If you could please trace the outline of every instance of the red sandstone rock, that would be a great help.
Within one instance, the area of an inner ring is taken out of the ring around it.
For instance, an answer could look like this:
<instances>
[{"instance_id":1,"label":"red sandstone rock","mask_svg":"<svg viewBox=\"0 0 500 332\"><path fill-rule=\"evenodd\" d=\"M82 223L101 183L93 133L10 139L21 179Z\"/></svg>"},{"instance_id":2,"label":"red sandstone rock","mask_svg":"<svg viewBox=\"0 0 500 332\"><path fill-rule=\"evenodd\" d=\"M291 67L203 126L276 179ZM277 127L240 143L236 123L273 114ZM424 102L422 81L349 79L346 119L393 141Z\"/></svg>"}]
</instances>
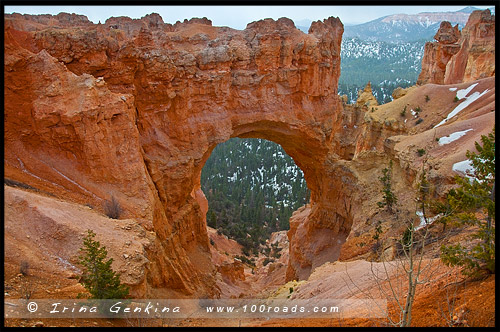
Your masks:
<instances>
[{"instance_id":1,"label":"red sandstone rock","mask_svg":"<svg viewBox=\"0 0 500 332\"><path fill-rule=\"evenodd\" d=\"M300 227L304 229L332 235L323 248L330 248L318 256L308 255L309 264L317 265L336 258L337 236L341 242L350 225L349 211L335 206L337 199L345 199L344 191L339 195L340 180L334 180L337 145L329 145L333 133L342 131L341 105L337 92L340 63L340 44L343 28L339 20L333 18L312 24L310 35L297 30L290 19L266 20L252 23L243 31L213 27L207 19L196 19L171 26L164 24L159 16L153 15L137 20L114 18L97 25L80 24L62 29L44 26L33 17L6 15L5 78L6 115L5 120L6 176L29 184L58 196L84 203L91 202L99 207L113 194L125 209L126 216L139 218L144 226L156 231L157 239L150 253L148 281L152 288L165 287L191 294L214 294L214 268L211 262L204 215L206 208L199 185L201 170L214 146L232 137L260 137L280 143L303 170L311 192L311 214ZM23 35L22 43L15 40L17 35ZM307 250L308 243L299 250Z\"/></svg>"},{"instance_id":2,"label":"red sandstone rock","mask_svg":"<svg viewBox=\"0 0 500 332\"><path fill-rule=\"evenodd\" d=\"M438 42L428 42L425 46L424 56L422 60L422 70L418 79L418 84L436 83L437 84L452 84L464 82L468 82L487 77L494 76L495 72L495 20L488 9L483 11L475 11L468 17L470 18L460 34L457 26L453 27L449 22L443 22L435 37Z\"/></svg>"},{"instance_id":3,"label":"red sandstone rock","mask_svg":"<svg viewBox=\"0 0 500 332\"><path fill-rule=\"evenodd\" d=\"M358 91L358 98L356 102L357 105L361 107L365 106L369 109L370 109L379 105L376 99L373 94L371 87L371 83L369 81L368 83L363 90Z\"/></svg>"}]
</instances>

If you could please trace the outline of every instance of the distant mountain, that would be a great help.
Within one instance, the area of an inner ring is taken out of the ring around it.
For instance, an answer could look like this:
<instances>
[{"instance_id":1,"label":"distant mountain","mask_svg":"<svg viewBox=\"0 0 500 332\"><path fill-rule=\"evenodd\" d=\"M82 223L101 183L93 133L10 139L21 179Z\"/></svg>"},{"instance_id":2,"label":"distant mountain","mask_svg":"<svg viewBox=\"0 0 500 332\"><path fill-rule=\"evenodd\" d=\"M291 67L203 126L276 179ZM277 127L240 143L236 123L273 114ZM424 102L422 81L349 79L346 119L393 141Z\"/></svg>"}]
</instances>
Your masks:
<instances>
[{"instance_id":1,"label":"distant mountain","mask_svg":"<svg viewBox=\"0 0 500 332\"><path fill-rule=\"evenodd\" d=\"M344 29L344 37L356 37L363 40L374 41L381 41L393 43L402 42L411 42L417 40L432 40L442 21L448 21L453 25L458 24L460 29L464 28L470 14L476 8L468 7L456 12L444 12L422 13L410 15L406 14L396 14L383 17L363 24L352 26L346 26Z\"/></svg>"},{"instance_id":2,"label":"distant mountain","mask_svg":"<svg viewBox=\"0 0 500 332\"><path fill-rule=\"evenodd\" d=\"M457 12L467 13L469 14L476 10L480 10L479 8L468 6L470 7L467 7ZM492 8L489 8L492 14L495 14L495 7L490 7Z\"/></svg>"},{"instance_id":3,"label":"distant mountain","mask_svg":"<svg viewBox=\"0 0 500 332\"><path fill-rule=\"evenodd\" d=\"M377 19L363 24L348 24L344 23L344 32L343 36L346 38L352 38L356 37L362 40L373 41L381 41L393 43L402 42L412 42L416 40L432 40L442 21L449 21L454 25L458 24L460 29L464 27L470 14L475 10L481 10L478 8L470 6L455 12L427 12L416 14L396 14L383 17ZM296 27L302 31L307 33L312 20L306 19L295 21ZM490 7L490 11L495 15L495 7Z\"/></svg>"}]
</instances>

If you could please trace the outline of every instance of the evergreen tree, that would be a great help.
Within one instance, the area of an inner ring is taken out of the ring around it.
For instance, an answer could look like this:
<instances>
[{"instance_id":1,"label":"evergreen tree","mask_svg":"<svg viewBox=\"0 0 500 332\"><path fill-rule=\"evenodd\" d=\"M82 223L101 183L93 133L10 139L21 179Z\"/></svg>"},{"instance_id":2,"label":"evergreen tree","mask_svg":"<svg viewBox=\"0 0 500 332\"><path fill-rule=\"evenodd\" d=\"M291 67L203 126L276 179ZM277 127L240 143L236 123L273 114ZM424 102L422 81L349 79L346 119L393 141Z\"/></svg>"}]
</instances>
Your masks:
<instances>
[{"instance_id":1,"label":"evergreen tree","mask_svg":"<svg viewBox=\"0 0 500 332\"><path fill-rule=\"evenodd\" d=\"M89 229L83 241L83 246L80 250L79 263L83 266L84 270L81 279L82 284L90 293L92 299L119 299L126 298L129 293L129 288L120 283L119 275L112 270L111 266L113 259L111 258L107 260L107 251L105 246L101 247L100 243L94 240L96 233Z\"/></svg>"},{"instance_id":2,"label":"evergreen tree","mask_svg":"<svg viewBox=\"0 0 500 332\"><path fill-rule=\"evenodd\" d=\"M383 201L377 203L379 207L386 207L389 212L392 212L392 208L397 202L397 198L392 190L392 168L393 164L391 159L389 164L389 168L384 168L382 171L383 176L379 178L379 179L383 186L382 193L383 191Z\"/></svg>"},{"instance_id":3,"label":"evergreen tree","mask_svg":"<svg viewBox=\"0 0 500 332\"><path fill-rule=\"evenodd\" d=\"M456 177L456 182L460 187L449 191L447 197L447 202L449 214L442 218L458 220L460 224L474 225L478 230L472 237L481 241L471 249L467 249L460 244L441 247L441 257L444 263L451 266L456 265L464 267L464 274L474 276L482 270L495 274L495 146L495 129L491 133L481 137L482 147L477 141L475 145L478 153L467 151L466 156L470 160L474 170L466 178Z\"/></svg>"}]
</instances>

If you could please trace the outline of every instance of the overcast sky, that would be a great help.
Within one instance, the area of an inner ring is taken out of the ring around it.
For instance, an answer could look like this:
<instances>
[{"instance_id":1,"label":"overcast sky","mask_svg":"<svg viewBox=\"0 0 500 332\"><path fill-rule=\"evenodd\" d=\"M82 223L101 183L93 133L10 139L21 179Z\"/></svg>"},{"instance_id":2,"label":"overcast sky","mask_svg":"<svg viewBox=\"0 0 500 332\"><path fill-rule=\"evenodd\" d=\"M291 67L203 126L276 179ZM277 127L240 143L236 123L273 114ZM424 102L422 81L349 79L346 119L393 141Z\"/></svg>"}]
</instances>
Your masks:
<instances>
[{"instance_id":1,"label":"overcast sky","mask_svg":"<svg viewBox=\"0 0 500 332\"><path fill-rule=\"evenodd\" d=\"M165 23L173 23L194 17L206 17L212 21L214 26L227 26L237 29L244 29L247 23L266 18L277 19L281 17L287 17L293 20L296 24L300 21L305 19L314 20L322 20L330 16L339 17L344 24L363 23L388 15L397 13L414 14L423 12L450 11L458 11L466 6L295 6L291 5L283 6L160 6L67 6L4 6L5 13L17 12L23 14L57 14L61 12L75 13L85 15L94 23L104 23L109 17L126 16L133 18L139 18L154 12L160 14ZM492 6L473 6L483 9Z\"/></svg>"}]
</instances>

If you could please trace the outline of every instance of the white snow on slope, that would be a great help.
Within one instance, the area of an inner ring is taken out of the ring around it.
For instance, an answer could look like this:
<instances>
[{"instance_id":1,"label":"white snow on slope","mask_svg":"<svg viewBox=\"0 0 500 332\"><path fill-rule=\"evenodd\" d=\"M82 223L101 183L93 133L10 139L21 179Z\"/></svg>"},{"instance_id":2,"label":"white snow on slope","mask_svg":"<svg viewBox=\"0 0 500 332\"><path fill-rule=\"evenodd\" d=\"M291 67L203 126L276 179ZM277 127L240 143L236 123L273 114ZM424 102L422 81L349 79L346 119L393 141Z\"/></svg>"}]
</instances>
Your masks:
<instances>
[{"instance_id":1,"label":"white snow on slope","mask_svg":"<svg viewBox=\"0 0 500 332\"><path fill-rule=\"evenodd\" d=\"M451 134L448 136L441 137L438 142L439 145L445 145L457 140L463 136L469 131L471 131L474 129L467 129L467 130L455 132Z\"/></svg>"},{"instance_id":2,"label":"white snow on slope","mask_svg":"<svg viewBox=\"0 0 500 332\"><path fill-rule=\"evenodd\" d=\"M464 174L465 176L470 178L473 177L474 173L474 168L472 162L472 161L467 159L463 161L453 164L452 169L453 171Z\"/></svg>"},{"instance_id":3,"label":"white snow on slope","mask_svg":"<svg viewBox=\"0 0 500 332\"><path fill-rule=\"evenodd\" d=\"M456 92L456 96L458 99L462 99L466 97L471 90L479 83L476 83L471 85L466 89L463 89L459 90Z\"/></svg>"},{"instance_id":4,"label":"white snow on slope","mask_svg":"<svg viewBox=\"0 0 500 332\"><path fill-rule=\"evenodd\" d=\"M458 89L456 88L449 88L449 91L455 91Z\"/></svg>"},{"instance_id":5,"label":"white snow on slope","mask_svg":"<svg viewBox=\"0 0 500 332\"><path fill-rule=\"evenodd\" d=\"M487 89L481 93L477 92L475 92L471 95L467 97L466 98L467 95L477 83L475 83L468 88L457 91L457 97L460 99L465 98L466 100L464 101L456 107L453 111L448 114L449 115L434 127L435 128L436 128L447 122L450 119L456 115L461 111L477 100L489 91L489 89Z\"/></svg>"},{"instance_id":6,"label":"white snow on slope","mask_svg":"<svg viewBox=\"0 0 500 332\"><path fill-rule=\"evenodd\" d=\"M426 226L431 224L436 220L442 216L442 214L439 214L431 218L427 217L427 223L426 221L426 217L425 219L422 211L416 211L416 215L420 218L420 224L413 229L416 231Z\"/></svg>"}]
</instances>

